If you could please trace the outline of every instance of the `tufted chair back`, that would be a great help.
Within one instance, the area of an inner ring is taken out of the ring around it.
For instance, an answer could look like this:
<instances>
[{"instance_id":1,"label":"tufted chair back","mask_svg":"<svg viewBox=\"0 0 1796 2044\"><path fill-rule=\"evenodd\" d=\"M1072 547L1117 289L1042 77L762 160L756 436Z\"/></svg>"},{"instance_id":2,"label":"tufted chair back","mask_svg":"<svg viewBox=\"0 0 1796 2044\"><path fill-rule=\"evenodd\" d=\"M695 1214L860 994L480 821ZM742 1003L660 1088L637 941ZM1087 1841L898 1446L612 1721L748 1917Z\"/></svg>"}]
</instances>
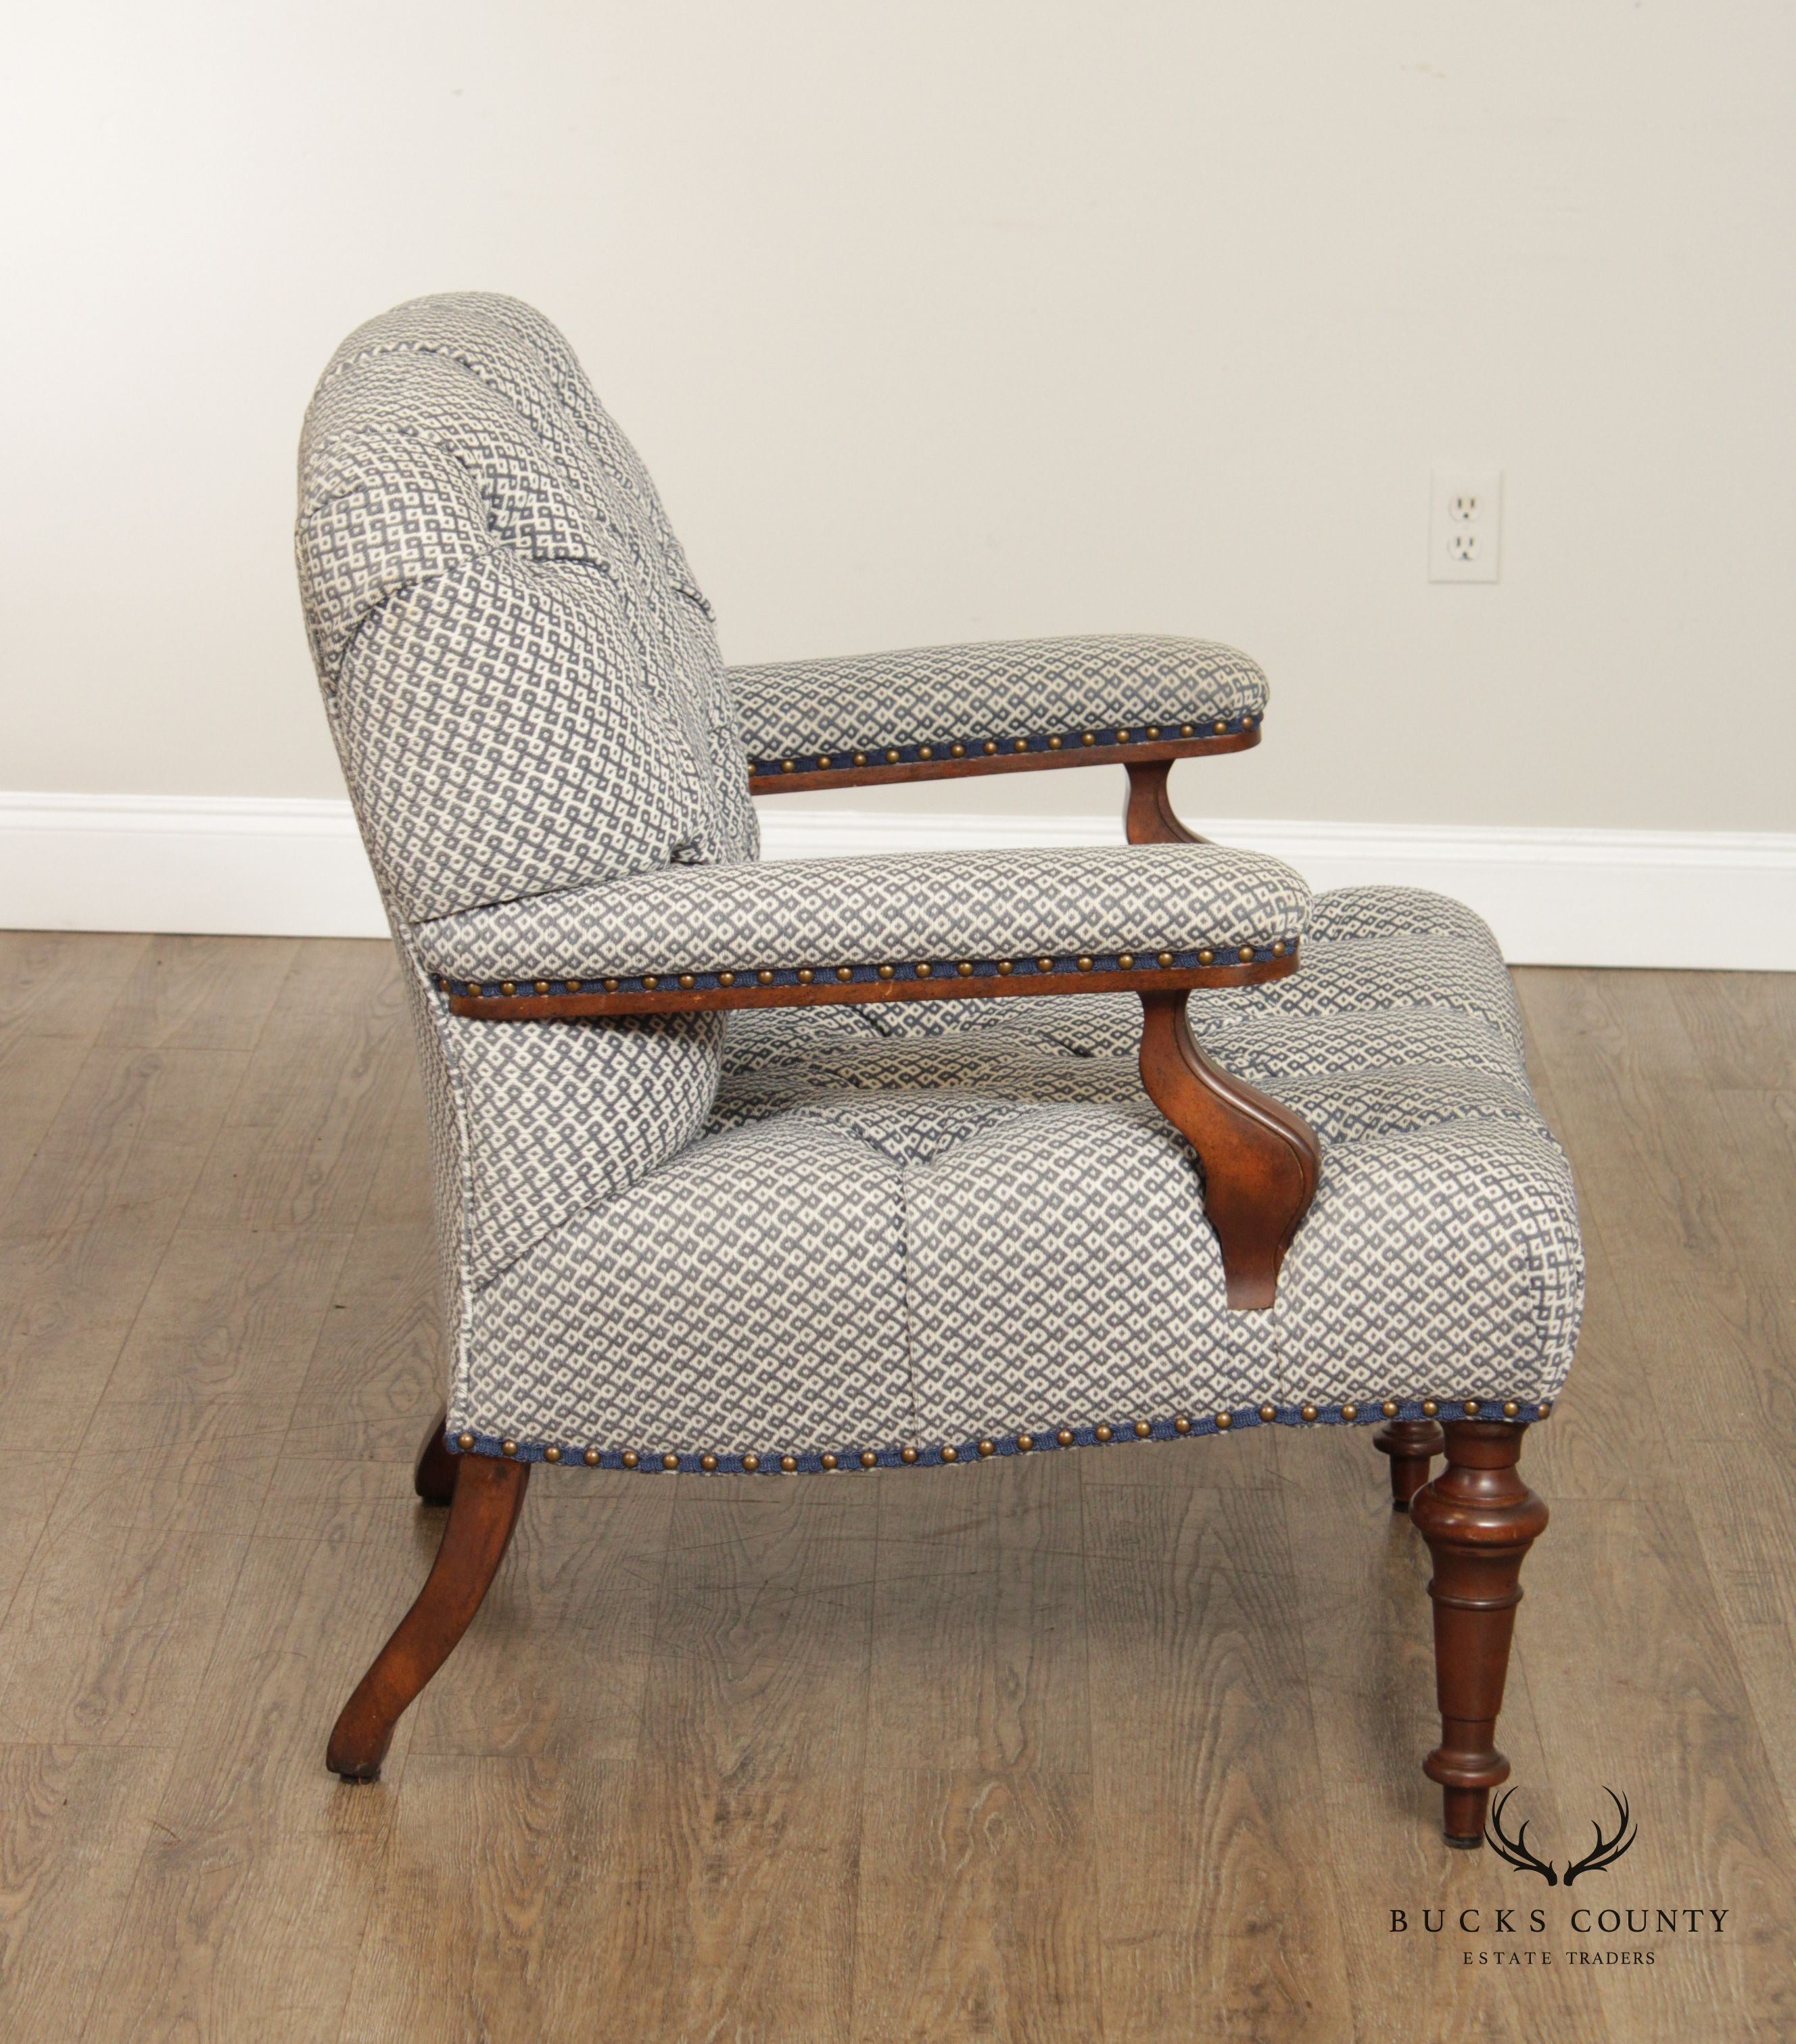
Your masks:
<instances>
[{"instance_id":1,"label":"tufted chair back","mask_svg":"<svg viewBox=\"0 0 1796 2044\"><path fill-rule=\"evenodd\" d=\"M302 433L298 550L308 632L363 835L388 904L409 923L527 895L601 882L675 861L725 862L753 857L756 843L744 759L708 609L636 452L600 405L564 340L529 306L497 295L456 293L410 302L363 325L340 346L320 379Z\"/></svg>"},{"instance_id":2,"label":"tufted chair back","mask_svg":"<svg viewBox=\"0 0 1796 2044\"><path fill-rule=\"evenodd\" d=\"M706 605L636 454L600 405L564 340L529 306L498 295L453 293L406 302L357 329L326 366L306 417L302 441L297 551L307 628L343 769L407 972L431 1120L443 1293L451 1327L463 1325L467 1294L571 1217L635 1183L698 1133L721 1074L721 1016L487 1026L455 1018L418 961L416 927L445 915L540 893L598 886L659 866L752 860L758 849L743 747Z\"/></svg>"}]
</instances>

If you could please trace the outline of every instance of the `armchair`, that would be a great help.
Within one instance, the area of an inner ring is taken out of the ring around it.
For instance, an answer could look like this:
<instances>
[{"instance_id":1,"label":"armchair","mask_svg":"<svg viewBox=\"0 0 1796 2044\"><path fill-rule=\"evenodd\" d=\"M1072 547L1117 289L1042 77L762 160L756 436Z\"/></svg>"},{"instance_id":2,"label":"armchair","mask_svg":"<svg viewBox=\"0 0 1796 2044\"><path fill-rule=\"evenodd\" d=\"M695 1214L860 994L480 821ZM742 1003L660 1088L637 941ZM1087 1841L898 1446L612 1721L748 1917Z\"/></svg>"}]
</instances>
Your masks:
<instances>
[{"instance_id":1,"label":"armchair","mask_svg":"<svg viewBox=\"0 0 1796 2044\"><path fill-rule=\"evenodd\" d=\"M449 1389L417 1465L418 1494L449 1515L430 1578L338 1718L327 1761L347 1781L375 1777L395 1724L474 1617L537 1467L759 1478L959 1464L1281 1426L1376 1424L1394 1496L1432 1546L1442 1741L1424 1765L1444 1791L1448 1842L1475 1846L1506 1763L1494 1743L1521 1562L1546 1515L1515 1472L1525 1427L1551 1411L1575 1346L1583 1274L1571 1178L1529 1089L1515 1001L1490 932L1458 904L1402 889L1310 890L1279 861L1205 843L1180 824L1167 793L1171 762L1260 742L1267 685L1246 656L1197 640L1108 636L731 668L651 482L552 326L513 300L463 294L406 304L352 334L320 380L302 440L298 552L308 628L328 713L403 966L429 1109ZM749 793L1103 762L1129 770L1126 847L760 863Z\"/></svg>"}]
</instances>

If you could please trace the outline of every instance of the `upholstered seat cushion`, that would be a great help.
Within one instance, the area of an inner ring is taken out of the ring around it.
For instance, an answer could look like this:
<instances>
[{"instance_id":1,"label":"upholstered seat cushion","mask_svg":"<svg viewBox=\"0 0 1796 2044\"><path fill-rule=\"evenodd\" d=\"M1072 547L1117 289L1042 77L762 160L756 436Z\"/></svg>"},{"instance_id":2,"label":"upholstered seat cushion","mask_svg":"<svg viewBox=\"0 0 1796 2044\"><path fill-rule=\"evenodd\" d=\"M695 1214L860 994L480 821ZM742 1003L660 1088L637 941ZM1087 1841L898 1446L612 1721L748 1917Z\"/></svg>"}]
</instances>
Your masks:
<instances>
[{"instance_id":1,"label":"upholstered seat cushion","mask_svg":"<svg viewBox=\"0 0 1796 2044\"><path fill-rule=\"evenodd\" d=\"M579 1213L475 1289L467 1310L481 1370L457 1376L451 1423L483 1439L643 1466L752 1457L760 1468L975 1455L1057 1443L1254 1424L1375 1417L1386 1404L1536 1410L1557 1393L1575 1343L1582 1271L1571 1176L1530 1096L1513 999L1488 932L1459 905L1390 889L1319 897L1304 969L1278 986L1193 997L1194 1028L1220 1062L1303 1112L1325 1145L1319 1193L1289 1254L1271 1312L1230 1314L1192 1153L1143 1093L1119 1004L1106 999L943 1004L925 1013L836 1009L732 1017L721 1088L703 1135L636 1185ZM978 1026L936 1027L943 1008Z\"/></svg>"},{"instance_id":2,"label":"upholstered seat cushion","mask_svg":"<svg viewBox=\"0 0 1796 2044\"><path fill-rule=\"evenodd\" d=\"M1058 739L1076 746L1090 733L1110 736L1156 724L1171 736L1238 729L1263 715L1268 696L1265 675L1255 662L1228 646L1179 637L1111 635L917 648L881 654L730 667L725 677L733 690L752 771L777 774L785 764L816 766L820 755L846 766L857 751L870 755L927 744L946 752L957 742L972 751L990 742L1009 748L1018 740Z\"/></svg>"}]
</instances>

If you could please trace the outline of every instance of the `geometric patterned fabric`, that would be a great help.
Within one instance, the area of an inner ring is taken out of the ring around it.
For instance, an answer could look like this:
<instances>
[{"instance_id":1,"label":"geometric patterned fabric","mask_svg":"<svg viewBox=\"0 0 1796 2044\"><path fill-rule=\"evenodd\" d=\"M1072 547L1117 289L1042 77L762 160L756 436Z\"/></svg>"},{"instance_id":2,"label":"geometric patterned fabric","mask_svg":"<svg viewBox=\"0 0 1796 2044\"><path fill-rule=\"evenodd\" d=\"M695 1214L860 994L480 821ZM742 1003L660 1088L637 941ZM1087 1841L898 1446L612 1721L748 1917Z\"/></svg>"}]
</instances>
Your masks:
<instances>
[{"instance_id":1,"label":"geometric patterned fabric","mask_svg":"<svg viewBox=\"0 0 1796 2044\"><path fill-rule=\"evenodd\" d=\"M1263 713L1269 690L1258 664L1228 646L1178 638L1115 635L910 649L883 654L729 668L752 770L777 774L789 758L794 768L813 766L821 754L845 765L855 752L965 742L975 753L982 742L996 740L1009 751L1017 736L1051 733L1078 743L1085 725L1106 743L1123 730L1139 738L1150 724L1174 732L1183 724L1207 732L1219 722L1231 728Z\"/></svg>"},{"instance_id":2,"label":"geometric patterned fabric","mask_svg":"<svg viewBox=\"0 0 1796 2044\"><path fill-rule=\"evenodd\" d=\"M1195 846L757 866L748 756L1106 724L1259 717L1265 682L1243 656L1190 641L1108 638L725 670L702 597L645 471L548 322L515 300L464 294L412 302L360 328L326 367L304 429L297 544L307 626L334 736L403 962L429 1112L443 1297L454 1343L449 1425L484 1451L627 1466L798 1468L950 1459L1286 1420L1366 1418L1429 1400L1529 1415L1557 1393L1575 1344L1583 1274L1570 1174L1529 1092L1514 997L1489 932L1460 905L1402 889L1349 889L1315 900L1276 862ZM498 1025L452 1016L435 977L713 970L1289 941L1303 931L1302 966L1280 982L1193 995L1192 1028L1221 1063L1302 1112L1325 1147L1319 1188L1267 1312L1229 1313L1196 1160L1140 1085L1140 1005L1131 996L1016 997Z\"/></svg>"}]
</instances>

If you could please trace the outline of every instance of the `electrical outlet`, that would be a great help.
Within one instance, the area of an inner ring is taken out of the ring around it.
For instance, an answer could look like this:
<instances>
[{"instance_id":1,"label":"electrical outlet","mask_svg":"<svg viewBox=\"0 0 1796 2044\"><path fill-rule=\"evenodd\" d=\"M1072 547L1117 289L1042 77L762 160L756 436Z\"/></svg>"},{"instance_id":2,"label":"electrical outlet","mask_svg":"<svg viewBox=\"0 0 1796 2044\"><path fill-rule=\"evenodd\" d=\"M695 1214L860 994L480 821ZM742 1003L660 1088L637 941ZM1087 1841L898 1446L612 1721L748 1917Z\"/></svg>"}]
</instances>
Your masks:
<instances>
[{"instance_id":1,"label":"electrical outlet","mask_svg":"<svg viewBox=\"0 0 1796 2044\"><path fill-rule=\"evenodd\" d=\"M1435 471L1432 477L1428 574L1432 582L1497 582L1499 573L1502 475L1500 471Z\"/></svg>"}]
</instances>

